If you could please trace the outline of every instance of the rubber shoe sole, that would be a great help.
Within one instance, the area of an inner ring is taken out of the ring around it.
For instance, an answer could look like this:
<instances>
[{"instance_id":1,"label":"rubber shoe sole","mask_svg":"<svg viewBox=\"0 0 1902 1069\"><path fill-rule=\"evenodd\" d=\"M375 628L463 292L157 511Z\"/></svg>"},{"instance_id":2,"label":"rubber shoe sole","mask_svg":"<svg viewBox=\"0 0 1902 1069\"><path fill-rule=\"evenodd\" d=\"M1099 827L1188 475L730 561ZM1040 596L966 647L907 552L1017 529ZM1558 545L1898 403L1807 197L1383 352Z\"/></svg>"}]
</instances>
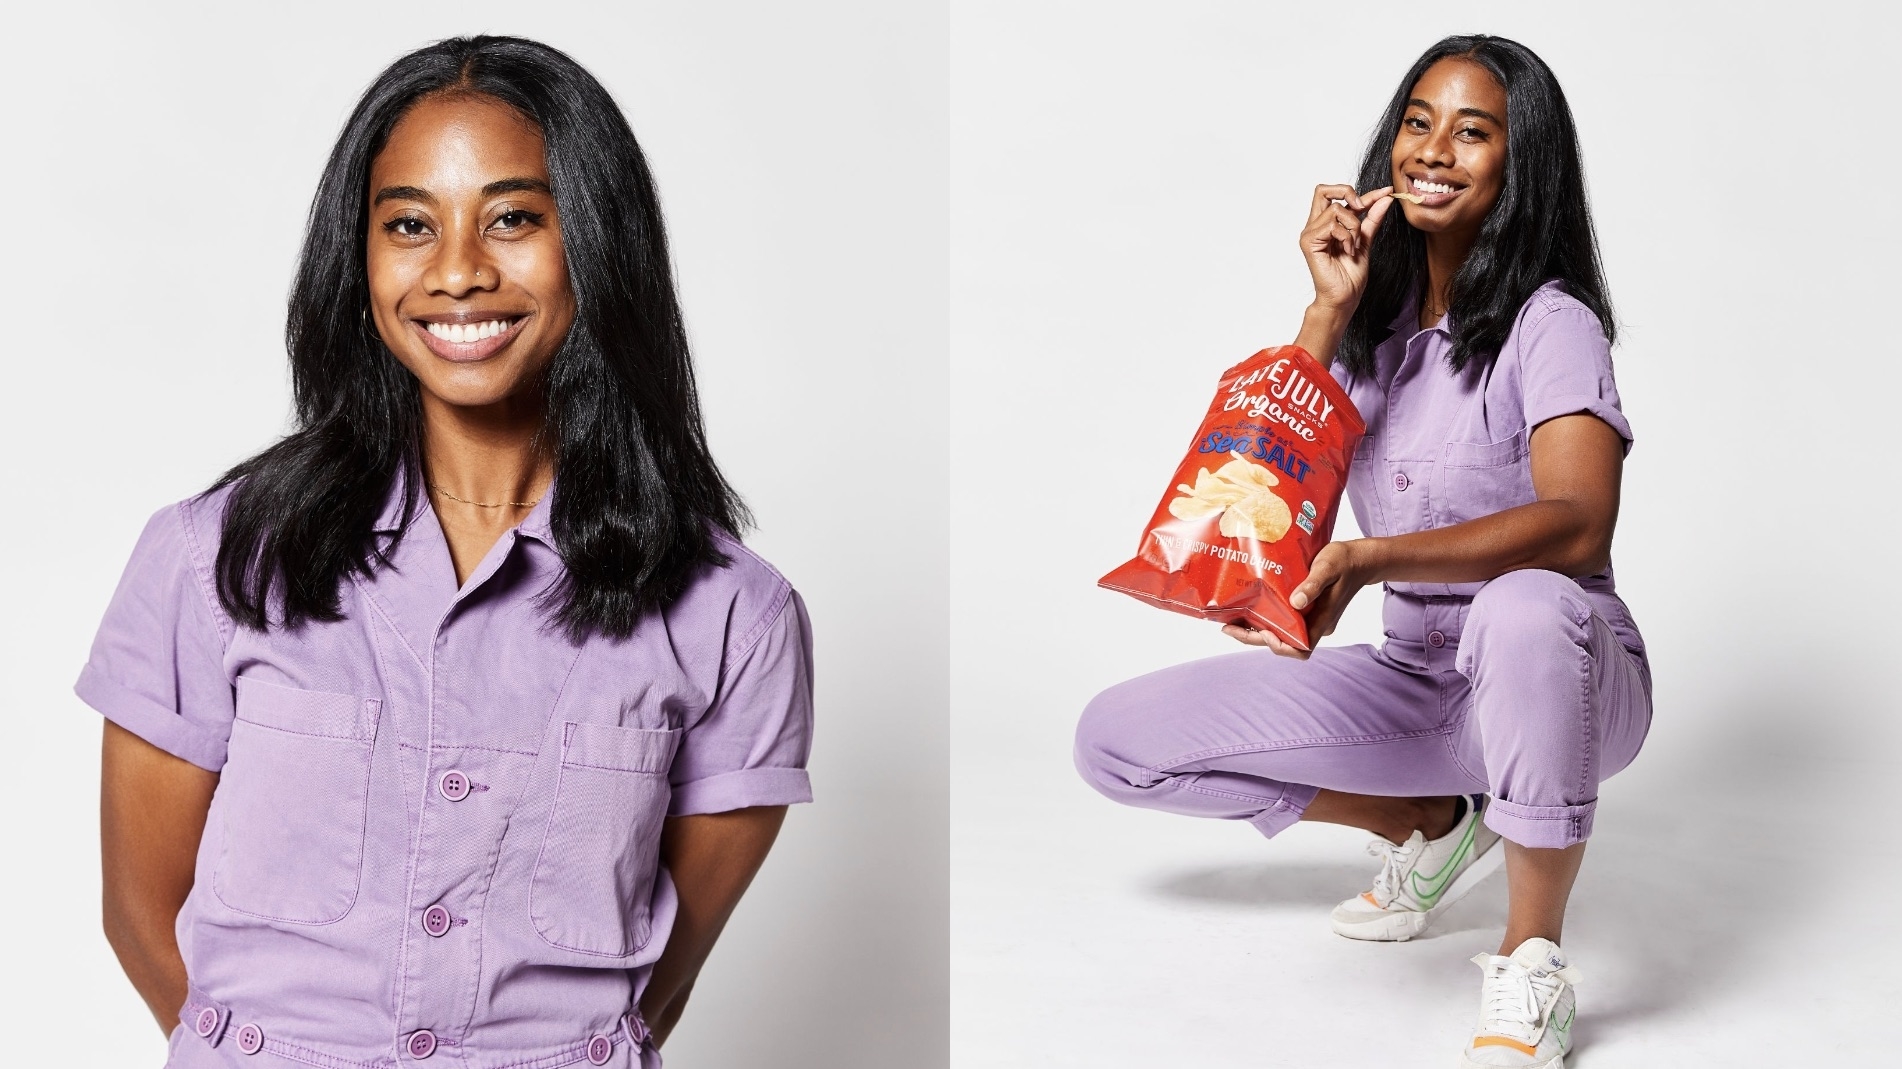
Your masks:
<instances>
[{"instance_id":1,"label":"rubber shoe sole","mask_svg":"<svg viewBox=\"0 0 1902 1069\"><path fill-rule=\"evenodd\" d=\"M1560 1054L1545 1062L1537 1063L1529 1063L1521 1069L1564 1069L1564 1055ZM1503 1069L1499 1065L1491 1063L1483 1063L1474 1061L1462 1054L1460 1065L1460 1069Z\"/></svg>"},{"instance_id":2,"label":"rubber shoe sole","mask_svg":"<svg viewBox=\"0 0 1902 1069\"><path fill-rule=\"evenodd\" d=\"M1500 839L1471 863L1450 885L1433 907L1425 911L1401 910L1363 913L1336 908L1330 918L1333 931L1339 935L1356 940L1405 942L1422 934L1441 913L1463 897L1502 866L1504 859L1504 840ZM1561 1069L1556 1064L1549 1069Z\"/></svg>"}]
</instances>

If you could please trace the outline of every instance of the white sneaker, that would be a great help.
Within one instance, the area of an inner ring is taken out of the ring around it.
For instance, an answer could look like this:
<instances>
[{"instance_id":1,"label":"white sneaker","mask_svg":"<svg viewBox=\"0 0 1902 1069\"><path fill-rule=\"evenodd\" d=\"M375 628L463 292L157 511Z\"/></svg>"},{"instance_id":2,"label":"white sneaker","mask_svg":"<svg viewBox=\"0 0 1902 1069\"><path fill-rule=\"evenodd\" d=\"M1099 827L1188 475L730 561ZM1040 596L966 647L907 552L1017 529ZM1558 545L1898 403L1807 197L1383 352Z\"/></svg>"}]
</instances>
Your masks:
<instances>
[{"instance_id":1,"label":"white sneaker","mask_svg":"<svg viewBox=\"0 0 1902 1069\"><path fill-rule=\"evenodd\" d=\"M1498 834L1483 824L1486 795L1465 795L1465 813L1445 836L1429 841L1417 830L1400 846L1379 838L1368 844L1368 852L1386 860L1370 891L1336 905L1331 916L1332 930L1345 937L1365 940L1406 941L1422 933L1438 914L1499 868L1505 855Z\"/></svg>"},{"instance_id":2,"label":"white sneaker","mask_svg":"<svg viewBox=\"0 0 1902 1069\"><path fill-rule=\"evenodd\" d=\"M1471 959L1484 970L1479 1019L1472 1043L1462 1058L1461 1069L1563 1069L1563 1055L1569 1051L1575 1008L1573 986L1582 980L1576 968L1568 964L1560 947L1548 940L1536 937L1521 944L1510 957L1482 953Z\"/></svg>"}]
</instances>

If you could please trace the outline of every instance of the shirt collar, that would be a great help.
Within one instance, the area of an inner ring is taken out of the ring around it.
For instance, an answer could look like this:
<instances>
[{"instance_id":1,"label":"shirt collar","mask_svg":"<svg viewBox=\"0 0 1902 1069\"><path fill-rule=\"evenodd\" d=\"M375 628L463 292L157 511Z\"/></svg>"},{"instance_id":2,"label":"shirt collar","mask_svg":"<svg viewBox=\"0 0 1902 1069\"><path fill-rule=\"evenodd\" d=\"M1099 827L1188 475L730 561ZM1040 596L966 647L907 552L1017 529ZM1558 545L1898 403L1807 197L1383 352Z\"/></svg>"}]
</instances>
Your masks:
<instances>
[{"instance_id":1,"label":"shirt collar","mask_svg":"<svg viewBox=\"0 0 1902 1069\"><path fill-rule=\"evenodd\" d=\"M404 529L403 516L405 504L409 504L411 520L428 512L430 507L422 492L423 488L412 465L404 464L390 483L381 512L373 528L376 533L393 533ZM550 518L556 480L551 480L549 486L517 529L520 534L534 538L552 547L554 543Z\"/></svg>"}]
</instances>

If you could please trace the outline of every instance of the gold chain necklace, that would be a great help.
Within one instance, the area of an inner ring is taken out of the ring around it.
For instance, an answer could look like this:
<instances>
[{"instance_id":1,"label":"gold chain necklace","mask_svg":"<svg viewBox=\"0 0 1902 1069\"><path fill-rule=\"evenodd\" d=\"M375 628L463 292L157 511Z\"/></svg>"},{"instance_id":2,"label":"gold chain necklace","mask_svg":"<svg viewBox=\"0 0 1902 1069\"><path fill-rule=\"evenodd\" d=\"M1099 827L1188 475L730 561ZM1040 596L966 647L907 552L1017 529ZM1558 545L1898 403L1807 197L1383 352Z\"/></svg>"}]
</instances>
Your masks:
<instances>
[{"instance_id":1,"label":"gold chain necklace","mask_svg":"<svg viewBox=\"0 0 1902 1069\"><path fill-rule=\"evenodd\" d=\"M489 503L471 500L457 496L432 482L427 484L431 490L457 502L485 508L519 507L526 508L532 508L537 504L539 499L524 502L520 501L507 501L499 503Z\"/></svg>"}]
</instances>

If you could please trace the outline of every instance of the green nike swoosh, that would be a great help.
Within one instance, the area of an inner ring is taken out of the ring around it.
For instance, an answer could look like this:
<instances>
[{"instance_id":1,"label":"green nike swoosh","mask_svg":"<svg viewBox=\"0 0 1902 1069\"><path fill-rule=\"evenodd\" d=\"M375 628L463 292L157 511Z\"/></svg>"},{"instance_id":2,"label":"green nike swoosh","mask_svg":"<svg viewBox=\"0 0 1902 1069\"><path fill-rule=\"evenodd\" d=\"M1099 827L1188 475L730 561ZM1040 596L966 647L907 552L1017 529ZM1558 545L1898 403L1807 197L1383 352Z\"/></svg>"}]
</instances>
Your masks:
<instances>
[{"instance_id":1,"label":"green nike swoosh","mask_svg":"<svg viewBox=\"0 0 1902 1069\"><path fill-rule=\"evenodd\" d=\"M1469 822L1463 838L1453 854L1438 872L1425 878L1424 884L1420 873L1416 871L1411 874L1414 894L1426 908L1432 908L1444 893L1458 867L1471 850L1479 823L1477 818Z\"/></svg>"},{"instance_id":2,"label":"green nike swoosh","mask_svg":"<svg viewBox=\"0 0 1902 1069\"><path fill-rule=\"evenodd\" d=\"M1568 1015L1564 1023L1555 1026L1555 1031L1559 1033L1561 1037L1568 1033L1575 1016L1575 1005L1568 1011Z\"/></svg>"}]
</instances>

